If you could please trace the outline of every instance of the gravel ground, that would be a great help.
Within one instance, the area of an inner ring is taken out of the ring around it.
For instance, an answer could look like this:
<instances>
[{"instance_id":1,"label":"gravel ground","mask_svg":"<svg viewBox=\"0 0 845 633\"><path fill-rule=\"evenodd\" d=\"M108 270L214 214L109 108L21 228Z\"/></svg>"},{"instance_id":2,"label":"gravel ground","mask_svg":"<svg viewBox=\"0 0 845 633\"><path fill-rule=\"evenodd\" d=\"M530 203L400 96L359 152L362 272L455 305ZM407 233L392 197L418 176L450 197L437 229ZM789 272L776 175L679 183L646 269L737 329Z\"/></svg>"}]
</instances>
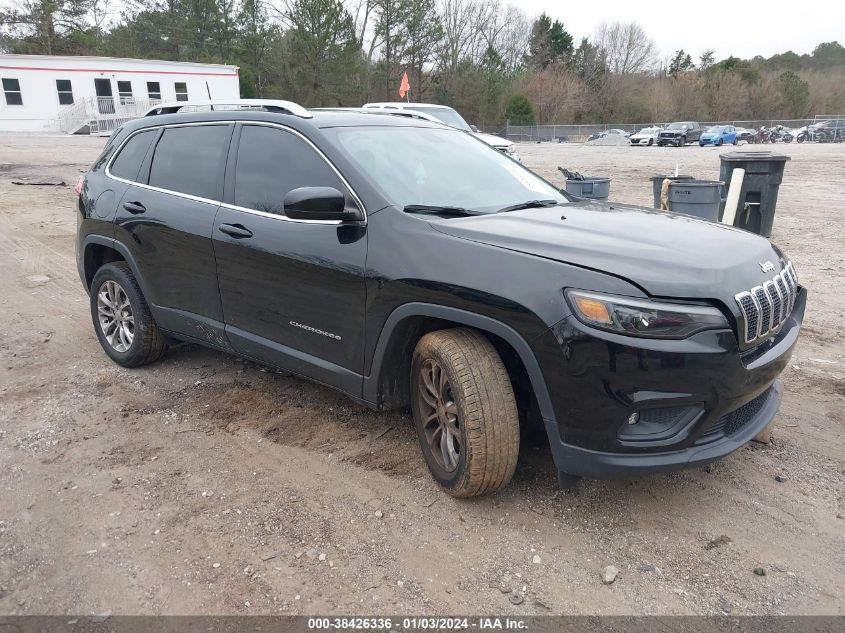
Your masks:
<instances>
[{"instance_id":1,"label":"gravel ground","mask_svg":"<svg viewBox=\"0 0 845 633\"><path fill-rule=\"evenodd\" d=\"M784 377L785 393L770 445L752 444L707 469L607 482L586 481L570 492L557 490L550 453L539 439L525 440L515 481L499 495L477 500L457 501L440 492L426 473L407 414L371 412L322 387L196 346L173 348L159 364L131 371L112 364L98 346L74 261L75 179L104 146L101 138L4 135L0 143L0 614L172 614L457 613L550 614L845 614L845 485L843 310L845 144L777 146L794 158L787 166L773 239L789 253L810 296L804 331ZM703 178L717 178L719 148L639 148L527 143L518 148L526 164L559 183L558 165L612 178L612 200L649 204L649 176L675 169ZM62 177L68 186L17 186L10 183L21 176ZM620 570L612 584L603 584L602 571L611 564ZM512 605L514 591L524 600Z\"/></svg>"}]
</instances>

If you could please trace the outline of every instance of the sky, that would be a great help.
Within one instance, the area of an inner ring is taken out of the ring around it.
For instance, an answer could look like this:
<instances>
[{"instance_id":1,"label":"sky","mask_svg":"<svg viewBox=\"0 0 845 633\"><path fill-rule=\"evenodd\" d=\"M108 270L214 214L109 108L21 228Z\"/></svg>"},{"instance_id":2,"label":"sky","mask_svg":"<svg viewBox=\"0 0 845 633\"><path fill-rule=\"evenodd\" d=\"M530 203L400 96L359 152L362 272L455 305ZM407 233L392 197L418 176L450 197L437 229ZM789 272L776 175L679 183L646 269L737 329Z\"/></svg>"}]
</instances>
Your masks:
<instances>
[{"instance_id":1,"label":"sky","mask_svg":"<svg viewBox=\"0 0 845 633\"><path fill-rule=\"evenodd\" d=\"M766 57L789 50L799 54L810 53L818 43L837 40L845 46L845 1L818 0L800 9L801 4L790 3L792 10L786 10L787 3L775 1L723 0L672 1L666 0L596 0L573 2L558 0L510 0L511 4L521 8L532 17L544 12L561 21L578 44L582 36L591 37L597 25L604 21L639 22L655 42L663 59L669 58L674 51L683 48L696 60L703 50L715 49L717 60L733 55L744 59L759 55Z\"/></svg>"}]
</instances>

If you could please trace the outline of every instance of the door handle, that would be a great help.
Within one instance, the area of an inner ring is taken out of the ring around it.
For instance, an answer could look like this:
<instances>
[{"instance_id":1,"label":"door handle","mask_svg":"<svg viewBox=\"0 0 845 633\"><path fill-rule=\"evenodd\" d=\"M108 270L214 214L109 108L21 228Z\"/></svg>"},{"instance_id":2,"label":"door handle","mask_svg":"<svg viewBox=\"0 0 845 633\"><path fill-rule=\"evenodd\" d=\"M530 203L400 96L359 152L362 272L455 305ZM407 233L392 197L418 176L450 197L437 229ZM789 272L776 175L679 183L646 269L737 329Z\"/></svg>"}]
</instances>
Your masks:
<instances>
[{"instance_id":1,"label":"door handle","mask_svg":"<svg viewBox=\"0 0 845 633\"><path fill-rule=\"evenodd\" d=\"M136 214L140 214L145 212L146 210L145 206L139 202L126 202L123 204L123 208L131 213Z\"/></svg>"},{"instance_id":2,"label":"door handle","mask_svg":"<svg viewBox=\"0 0 845 633\"><path fill-rule=\"evenodd\" d=\"M235 238L247 238L252 237L253 233L240 224L222 224L217 228L222 232Z\"/></svg>"}]
</instances>

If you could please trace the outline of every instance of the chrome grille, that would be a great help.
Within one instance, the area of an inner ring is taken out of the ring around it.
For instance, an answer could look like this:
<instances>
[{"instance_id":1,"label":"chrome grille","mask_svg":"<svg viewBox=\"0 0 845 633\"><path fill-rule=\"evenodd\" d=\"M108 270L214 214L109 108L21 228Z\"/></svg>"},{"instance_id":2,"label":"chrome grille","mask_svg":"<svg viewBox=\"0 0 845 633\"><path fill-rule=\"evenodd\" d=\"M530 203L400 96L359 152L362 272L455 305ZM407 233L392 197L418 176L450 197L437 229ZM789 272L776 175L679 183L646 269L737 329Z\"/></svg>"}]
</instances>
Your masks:
<instances>
[{"instance_id":1,"label":"chrome grille","mask_svg":"<svg viewBox=\"0 0 845 633\"><path fill-rule=\"evenodd\" d=\"M797 276L792 263L788 262L785 268L777 275L762 285L740 293L735 296L738 305L742 316L741 323L741 329L745 343L750 343L776 330L784 322L791 312L796 299L798 288Z\"/></svg>"}]
</instances>

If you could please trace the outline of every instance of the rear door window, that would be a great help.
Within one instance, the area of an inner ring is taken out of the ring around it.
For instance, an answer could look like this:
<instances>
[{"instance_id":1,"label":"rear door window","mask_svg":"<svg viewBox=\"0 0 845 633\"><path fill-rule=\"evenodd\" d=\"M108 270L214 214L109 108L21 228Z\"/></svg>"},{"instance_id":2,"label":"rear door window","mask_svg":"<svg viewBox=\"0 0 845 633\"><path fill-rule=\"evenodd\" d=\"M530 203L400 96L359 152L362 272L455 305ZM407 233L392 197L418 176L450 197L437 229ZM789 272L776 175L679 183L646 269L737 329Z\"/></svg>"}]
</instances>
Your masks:
<instances>
[{"instance_id":1,"label":"rear door window","mask_svg":"<svg viewBox=\"0 0 845 633\"><path fill-rule=\"evenodd\" d=\"M152 141L159 131L155 129L141 132L131 137L123 147L111 165L110 170L111 175L131 181L137 181L140 168L146 154Z\"/></svg>"},{"instance_id":2,"label":"rear door window","mask_svg":"<svg viewBox=\"0 0 845 633\"><path fill-rule=\"evenodd\" d=\"M235 173L234 204L241 207L282 215L284 196L293 189L301 187L320 186L333 187L344 192L342 181L329 165L305 140L287 131L266 126L244 125L241 133Z\"/></svg>"},{"instance_id":3,"label":"rear door window","mask_svg":"<svg viewBox=\"0 0 845 633\"><path fill-rule=\"evenodd\" d=\"M220 200L222 196L223 170L232 126L226 125L204 125L165 129L155 149L150 172L149 185L163 189L212 200Z\"/></svg>"}]
</instances>

